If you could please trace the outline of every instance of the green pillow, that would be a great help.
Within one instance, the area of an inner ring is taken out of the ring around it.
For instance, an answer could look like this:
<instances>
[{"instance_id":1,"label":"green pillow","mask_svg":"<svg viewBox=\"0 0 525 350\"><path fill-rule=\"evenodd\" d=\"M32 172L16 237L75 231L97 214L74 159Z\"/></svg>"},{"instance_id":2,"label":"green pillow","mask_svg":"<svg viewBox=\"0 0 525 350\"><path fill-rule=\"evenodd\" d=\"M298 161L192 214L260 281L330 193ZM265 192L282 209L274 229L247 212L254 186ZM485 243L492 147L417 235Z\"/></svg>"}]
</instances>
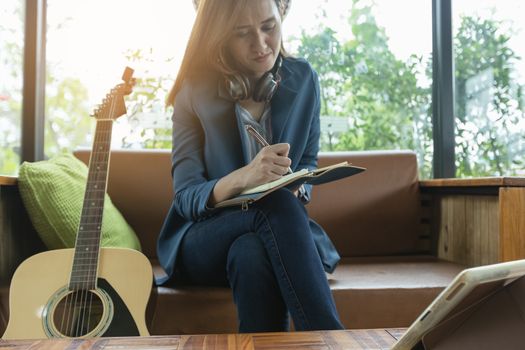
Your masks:
<instances>
[{"instance_id":1,"label":"green pillow","mask_svg":"<svg viewBox=\"0 0 525 350\"><path fill-rule=\"evenodd\" d=\"M86 165L71 154L63 154L46 161L32 162L24 162L19 169L18 183L21 196L34 227L43 241L49 249L69 248L74 247L80 219L87 179L88 169ZM135 233L106 194L105 201L101 237L101 247L125 247L140 250L140 243Z\"/></svg>"}]
</instances>

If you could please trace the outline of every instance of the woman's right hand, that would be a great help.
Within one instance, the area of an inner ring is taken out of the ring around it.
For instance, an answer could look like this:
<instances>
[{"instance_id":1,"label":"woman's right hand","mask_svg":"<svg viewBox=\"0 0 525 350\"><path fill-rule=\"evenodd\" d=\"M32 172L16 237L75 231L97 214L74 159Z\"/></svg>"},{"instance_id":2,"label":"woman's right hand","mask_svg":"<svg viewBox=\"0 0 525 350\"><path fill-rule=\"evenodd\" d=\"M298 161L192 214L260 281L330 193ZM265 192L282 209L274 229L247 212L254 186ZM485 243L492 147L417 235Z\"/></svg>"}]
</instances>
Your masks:
<instances>
[{"instance_id":1,"label":"woman's right hand","mask_svg":"<svg viewBox=\"0 0 525 350\"><path fill-rule=\"evenodd\" d=\"M244 188L249 188L263 184L272 181L276 180L287 173L292 161L287 157L291 146L287 143L279 143L264 147L263 147L252 161L242 169L243 176L245 180Z\"/></svg>"},{"instance_id":2,"label":"woman's right hand","mask_svg":"<svg viewBox=\"0 0 525 350\"><path fill-rule=\"evenodd\" d=\"M216 184L209 200L209 205L212 206L216 203L230 198L248 188L254 187L277 179L288 172L288 168L291 166L291 161L288 157L290 146L288 143L279 143L262 148L256 156L248 165L236 170L222 178Z\"/></svg>"}]
</instances>

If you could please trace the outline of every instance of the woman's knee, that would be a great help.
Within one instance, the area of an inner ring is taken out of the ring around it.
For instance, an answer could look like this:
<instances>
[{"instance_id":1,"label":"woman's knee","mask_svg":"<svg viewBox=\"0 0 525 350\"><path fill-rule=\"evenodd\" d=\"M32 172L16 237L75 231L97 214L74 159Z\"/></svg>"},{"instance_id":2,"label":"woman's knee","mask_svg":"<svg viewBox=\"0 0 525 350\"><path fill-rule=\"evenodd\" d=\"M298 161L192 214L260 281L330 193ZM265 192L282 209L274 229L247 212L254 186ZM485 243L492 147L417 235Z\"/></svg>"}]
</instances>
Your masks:
<instances>
[{"instance_id":1,"label":"woman's knee","mask_svg":"<svg viewBox=\"0 0 525 350\"><path fill-rule=\"evenodd\" d=\"M258 209L259 209L268 214L284 217L284 219L300 219L305 220L309 217L303 204L296 196L293 192L285 188L273 192L263 198L257 202Z\"/></svg>"},{"instance_id":2,"label":"woman's knee","mask_svg":"<svg viewBox=\"0 0 525 350\"><path fill-rule=\"evenodd\" d=\"M274 201L282 203L294 202L299 201L295 194L293 192L286 188L281 188L277 190L272 192L266 196L261 200L261 202L270 201Z\"/></svg>"},{"instance_id":3,"label":"woman's knee","mask_svg":"<svg viewBox=\"0 0 525 350\"><path fill-rule=\"evenodd\" d=\"M227 258L227 271L229 277L233 273L240 273L244 276L251 275L259 275L264 271L272 268L262 241L256 233L246 233L235 240L230 247Z\"/></svg>"}]
</instances>

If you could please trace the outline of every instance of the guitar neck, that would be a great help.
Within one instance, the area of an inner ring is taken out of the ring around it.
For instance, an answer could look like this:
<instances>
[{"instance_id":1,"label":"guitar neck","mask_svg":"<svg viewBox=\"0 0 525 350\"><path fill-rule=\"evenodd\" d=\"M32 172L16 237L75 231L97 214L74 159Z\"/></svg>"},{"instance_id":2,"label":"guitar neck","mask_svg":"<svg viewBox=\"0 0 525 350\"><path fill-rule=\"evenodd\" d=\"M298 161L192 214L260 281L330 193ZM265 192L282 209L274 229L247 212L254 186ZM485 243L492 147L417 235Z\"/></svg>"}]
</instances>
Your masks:
<instances>
[{"instance_id":1,"label":"guitar neck","mask_svg":"<svg viewBox=\"0 0 525 350\"><path fill-rule=\"evenodd\" d=\"M90 289L96 288L99 254L100 250L101 234L105 195L107 186L111 140L113 119L102 119L97 121L95 136L89 164L88 176L79 226L77 234L73 264L69 285L69 290Z\"/></svg>"}]
</instances>

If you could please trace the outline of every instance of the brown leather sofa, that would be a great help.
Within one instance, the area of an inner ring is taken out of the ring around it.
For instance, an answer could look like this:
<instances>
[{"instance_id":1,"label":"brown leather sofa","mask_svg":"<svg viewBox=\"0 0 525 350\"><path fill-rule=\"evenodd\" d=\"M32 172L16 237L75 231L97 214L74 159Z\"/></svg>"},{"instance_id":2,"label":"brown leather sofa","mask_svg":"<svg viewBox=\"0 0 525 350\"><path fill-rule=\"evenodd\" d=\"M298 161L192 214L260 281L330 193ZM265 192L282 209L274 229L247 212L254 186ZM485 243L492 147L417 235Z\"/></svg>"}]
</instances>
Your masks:
<instances>
[{"instance_id":1,"label":"brown leather sofa","mask_svg":"<svg viewBox=\"0 0 525 350\"><path fill-rule=\"evenodd\" d=\"M439 260L431 254L430 237L425 236L415 154L411 152L369 152L329 153L320 155L319 167L346 160L353 164L367 168L366 172L344 180L316 187L308 210L311 216L326 229L343 259L335 272L329 279L343 324L348 328L407 327L461 269L459 265ZM170 171L170 155L168 151L116 151L112 153L108 193L139 236L144 252L156 267L156 238L172 198ZM150 330L152 334L203 333L235 332L237 328L235 308L228 288L157 287L152 303ZM76 152L77 156L87 162L88 152ZM159 268L155 273L163 273Z\"/></svg>"},{"instance_id":2,"label":"brown leather sofa","mask_svg":"<svg viewBox=\"0 0 525 350\"><path fill-rule=\"evenodd\" d=\"M433 234L425 199L421 196L418 178L416 154L409 151L367 151L319 154L319 167L346 160L353 164L367 168L366 172L343 180L315 187L312 201L307 207L311 216L325 228L343 258L333 275L328 276L341 319L347 328L407 327L464 266L438 259L436 255L436 238ZM139 236L145 255L151 260L156 275L164 273L156 261L156 239L172 198L169 151L121 150L112 152L108 190L112 200ZM162 286L153 289L147 316L151 334L218 333L237 332L236 314L230 291L226 288L180 287ZM3 282L0 291L0 335L8 313L6 305L8 290ZM75 155L87 163L90 151L77 151Z\"/></svg>"}]
</instances>

